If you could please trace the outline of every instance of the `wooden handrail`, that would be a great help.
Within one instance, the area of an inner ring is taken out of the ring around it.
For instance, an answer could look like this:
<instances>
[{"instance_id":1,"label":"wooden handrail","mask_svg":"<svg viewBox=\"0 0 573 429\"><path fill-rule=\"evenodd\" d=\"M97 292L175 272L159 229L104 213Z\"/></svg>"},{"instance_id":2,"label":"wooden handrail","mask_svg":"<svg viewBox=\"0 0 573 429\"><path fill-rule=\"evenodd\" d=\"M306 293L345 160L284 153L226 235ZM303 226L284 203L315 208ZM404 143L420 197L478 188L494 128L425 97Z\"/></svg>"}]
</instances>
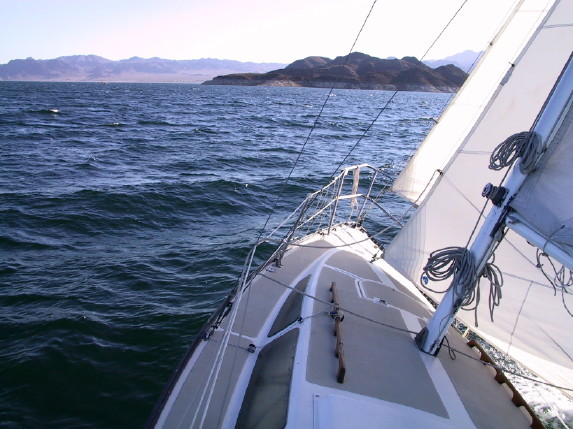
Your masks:
<instances>
[{"instance_id":1,"label":"wooden handrail","mask_svg":"<svg viewBox=\"0 0 573 429\"><path fill-rule=\"evenodd\" d=\"M338 383L343 383L345 378L346 368L344 352L343 345L343 339L342 332L341 323L344 317L341 313L340 310L337 291L336 290L336 283L332 282L330 290L332 291L332 302L334 305L334 309L331 314L331 315L335 320L334 334L337 338L335 353L335 355L338 359L338 370L336 379Z\"/></svg>"},{"instance_id":2,"label":"wooden handrail","mask_svg":"<svg viewBox=\"0 0 573 429\"><path fill-rule=\"evenodd\" d=\"M530 426L533 429L544 429L545 427L526 401L525 401L521 395L501 370L497 368L497 364L479 344L476 340L471 340L466 344L470 347L477 349L480 353L480 360L493 365L496 372L494 379L501 385L505 383L512 393L512 397L511 400L516 407L524 407L532 418L532 422Z\"/></svg>"}]
</instances>

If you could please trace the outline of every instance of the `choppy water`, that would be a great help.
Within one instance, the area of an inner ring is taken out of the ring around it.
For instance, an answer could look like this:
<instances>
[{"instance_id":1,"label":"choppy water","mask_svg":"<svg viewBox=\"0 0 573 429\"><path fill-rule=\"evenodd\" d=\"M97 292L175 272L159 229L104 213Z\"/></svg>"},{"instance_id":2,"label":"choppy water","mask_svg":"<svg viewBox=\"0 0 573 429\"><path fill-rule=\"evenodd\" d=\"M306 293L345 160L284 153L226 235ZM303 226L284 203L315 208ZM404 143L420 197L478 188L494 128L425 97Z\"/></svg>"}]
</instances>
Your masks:
<instances>
[{"instance_id":1,"label":"choppy water","mask_svg":"<svg viewBox=\"0 0 573 429\"><path fill-rule=\"evenodd\" d=\"M0 82L0 285L0 427L68 427L141 428L170 375L196 333L235 282L250 244L266 219L327 94L326 90L299 88L253 88L155 84L32 83ZM384 91L337 91L331 98L270 224L276 224L311 191L324 184L391 94ZM401 166L422 139L449 98L447 94L400 93L345 163L367 162L373 165Z\"/></svg>"}]
</instances>

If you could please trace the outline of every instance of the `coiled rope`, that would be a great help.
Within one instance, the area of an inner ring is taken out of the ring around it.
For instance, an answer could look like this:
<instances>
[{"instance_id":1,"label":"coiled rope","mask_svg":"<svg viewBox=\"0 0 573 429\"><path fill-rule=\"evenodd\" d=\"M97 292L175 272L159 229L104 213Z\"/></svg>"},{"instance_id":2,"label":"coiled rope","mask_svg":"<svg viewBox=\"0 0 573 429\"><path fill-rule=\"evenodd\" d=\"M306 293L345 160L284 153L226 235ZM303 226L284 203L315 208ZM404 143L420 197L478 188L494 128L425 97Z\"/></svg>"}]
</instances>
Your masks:
<instances>
[{"instance_id":1,"label":"coiled rope","mask_svg":"<svg viewBox=\"0 0 573 429\"><path fill-rule=\"evenodd\" d=\"M490 163L489 168L495 171L498 171L513 164L517 158L521 158L520 166L520 170L523 174L527 174L533 171L536 163L544 149L539 135L532 131L527 131L514 134L501 143L495 148L490 157Z\"/></svg>"},{"instance_id":2,"label":"coiled rope","mask_svg":"<svg viewBox=\"0 0 573 429\"><path fill-rule=\"evenodd\" d=\"M474 300L474 293L477 280L475 262L474 258L467 248L459 247L448 247L431 253L425 266L424 266L420 282L425 289L435 293L445 293L446 291L440 291L434 290L427 286L427 281L443 281L453 276L452 284L455 284L457 288L456 293L457 297L456 301L456 305L464 307L470 305Z\"/></svg>"},{"instance_id":3,"label":"coiled rope","mask_svg":"<svg viewBox=\"0 0 573 429\"><path fill-rule=\"evenodd\" d=\"M480 284L482 278L488 279L490 285L489 296L489 306L490 318L493 323L493 312L500 303L502 296L503 277L501 271L494 263L494 259L486 264L479 275L475 274L477 270L473 256L467 248L459 247L449 247L432 252L422 272L420 284L426 289L434 293L443 294L448 290L435 290L426 285L428 281L443 281L453 276L452 284L457 285L455 305L469 311L475 311L475 323L478 327L477 311L480 301Z\"/></svg>"},{"instance_id":4,"label":"coiled rope","mask_svg":"<svg viewBox=\"0 0 573 429\"><path fill-rule=\"evenodd\" d=\"M423 270L420 281L421 286L434 293L444 293L448 290L437 291L427 286L428 280L435 281L442 281L454 275L453 284L457 286L456 299L461 301L453 304L466 310L475 310L475 325L478 326L477 311L480 300L480 280L483 276L490 282L489 305L490 318L493 323L493 312L500 303L502 296L503 277L500 269L493 262L487 262L479 275L474 274L477 269L470 252L467 248L476 230L487 204L487 201L483 207L465 248L461 247L450 247L432 252ZM511 166L517 159L521 157L520 170L524 175L530 173L534 168L544 149L539 135L533 131L515 133L498 145L491 154L489 168L495 171ZM538 267L541 265L538 255ZM570 279L573 283L573 274Z\"/></svg>"}]
</instances>

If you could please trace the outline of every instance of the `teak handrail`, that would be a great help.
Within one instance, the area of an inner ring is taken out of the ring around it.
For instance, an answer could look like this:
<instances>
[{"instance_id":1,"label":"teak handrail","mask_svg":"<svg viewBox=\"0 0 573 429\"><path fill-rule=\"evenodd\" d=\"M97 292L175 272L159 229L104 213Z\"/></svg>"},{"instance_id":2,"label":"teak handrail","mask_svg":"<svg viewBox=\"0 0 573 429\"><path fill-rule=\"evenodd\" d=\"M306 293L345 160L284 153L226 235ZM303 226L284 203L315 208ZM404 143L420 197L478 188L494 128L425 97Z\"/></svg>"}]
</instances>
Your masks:
<instances>
[{"instance_id":1,"label":"teak handrail","mask_svg":"<svg viewBox=\"0 0 573 429\"><path fill-rule=\"evenodd\" d=\"M332 291L332 301L334 308L331 315L335 320L334 334L337 338L335 353L335 355L338 359L338 370L336 378L338 383L343 383L345 378L346 368L343 346L343 338L342 334L341 323L344 317L340 311L338 296L336 289L336 283L332 282L330 290Z\"/></svg>"},{"instance_id":2,"label":"teak handrail","mask_svg":"<svg viewBox=\"0 0 573 429\"><path fill-rule=\"evenodd\" d=\"M470 347L477 349L480 353L480 360L491 365L496 371L494 378L499 384L506 384L510 390L512 394L511 400L516 407L523 407L532 418L532 422L530 426L533 429L545 429L543 424L529 405L505 375L498 367L496 363L476 340L471 340L466 344Z\"/></svg>"}]
</instances>

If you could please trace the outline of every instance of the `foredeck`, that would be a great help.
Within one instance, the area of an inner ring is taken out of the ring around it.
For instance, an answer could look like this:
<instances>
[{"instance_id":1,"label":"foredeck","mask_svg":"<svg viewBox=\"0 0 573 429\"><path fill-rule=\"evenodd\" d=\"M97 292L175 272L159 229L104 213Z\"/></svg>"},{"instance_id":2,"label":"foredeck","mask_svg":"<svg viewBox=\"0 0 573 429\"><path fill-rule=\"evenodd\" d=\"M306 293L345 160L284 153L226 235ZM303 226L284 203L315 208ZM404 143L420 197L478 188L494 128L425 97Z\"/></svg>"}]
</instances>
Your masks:
<instances>
[{"instance_id":1,"label":"foredeck","mask_svg":"<svg viewBox=\"0 0 573 429\"><path fill-rule=\"evenodd\" d=\"M327 237L314 234L285 253L280 269L270 266L256 277L236 308L209 340L201 343L182 374L158 422L158 427L308 427L325 428L348 427L502 427L507 428L528 427L529 423L521 410L512 404L510 397L481 363L460 354L453 361L444 349L437 358L421 353L414 342L414 334L424 326L432 310L419 293L407 286L383 261L369 262L379 249L359 229L341 226ZM335 321L328 312L333 311L331 284L336 283L339 305L345 317L341 324L346 371L343 384L338 382L339 359L335 355L336 339L333 333ZM459 350L471 351L464 340L454 332L449 335L450 345ZM230 322L233 328L226 336L224 329Z\"/></svg>"}]
</instances>

